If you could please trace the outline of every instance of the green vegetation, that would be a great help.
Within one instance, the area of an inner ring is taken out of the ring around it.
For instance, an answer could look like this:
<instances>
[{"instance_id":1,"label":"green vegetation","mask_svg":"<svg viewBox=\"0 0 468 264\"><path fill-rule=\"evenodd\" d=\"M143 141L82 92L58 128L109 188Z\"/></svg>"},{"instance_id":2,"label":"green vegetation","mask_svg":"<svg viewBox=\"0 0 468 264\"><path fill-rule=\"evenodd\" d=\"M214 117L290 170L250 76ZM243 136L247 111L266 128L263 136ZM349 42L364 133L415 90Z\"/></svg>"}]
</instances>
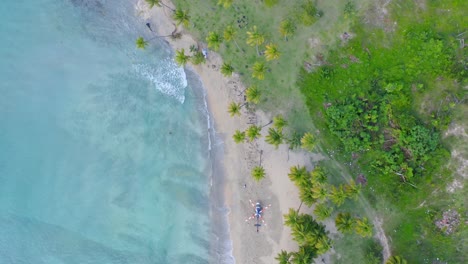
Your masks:
<instances>
[{"instance_id":1,"label":"green vegetation","mask_svg":"<svg viewBox=\"0 0 468 264\"><path fill-rule=\"evenodd\" d=\"M220 70L223 75L227 77L228 77L232 75L234 71L234 69L231 64L224 62L223 65L222 65Z\"/></svg>"},{"instance_id":2,"label":"green vegetation","mask_svg":"<svg viewBox=\"0 0 468 264\"><path fill-rule=\"evenodd\" d=\"M175 61L179 66L183 66L189 62L190 58L190 56L185 54L185 50L183 49L179 50L176 50Z\"/></svg>"},{"instance_id":3,"label":"green vegetation","mask_svg":"<svg viewBox=\"0 0 468 264\"><path fill-rule=\"evenodd\" d=\"M257 104L261 101L260 100L261 93L257 86L250 86L246 91L246 98L247 102L255 104Z\"/></svg>"},{"instance_id":4,"label":"green vegetation","mask_svg":"<svg viewBox=\"0 0 468 264\"><path fill-rule=\"evenodd\" d=\"M265 57L267 61L275 60L279 59L281 53L280 52L277 46L278 45L272 44L271 43L267 45L266 44Z\"/></svg>"},{"instance_id":5,"label":"green vegetation","mask_svg":"<svg viewBox=\"0 0 468 264\"><path fill-rule=\"evenodd\" d=\"M246 135L251 142L260 137L261 135L261 127L255 125L251 125L246 131Z\"/></svg>"},{"instance_id":6,"label":"green vegetation","mask_svg":"<svg viewBox=\"0 0 468 264\"><path fill-rule=\"evenodd\" d=\"M241 143L245 141L246 137L246 133L242 131L238 130L236 130L233 136L234 141L237 143Z\"/></svg>"},{"instance_id":7,"label":"green vegetation","mask_svg":"<svg viewBox=\"0 0 468 264\"><path fill-rule=\"evenodd\" d=\"M276 147L274 148L278 148L280 144L282 144L284 139L284 135L281 130L276 129L272 128L269 128L268 133L268 135L266 135L265 140L268 143L274 146Z\"/></svg>"},{"instance_id":8,"label":"green vegetation","mask_svg":"<svg viewBox=\"0 0 468 264\"><path fill-rule=\"evenodd\" d=\"M466 91L468 72L468 50L465 46L468 2L461 0L408 1L394 0L385 4L380 1L311 1L307 0L281 1L201 1L175 0L176 6L189 7L191 16L186 12L174 16L178 24L183 24L201 40L206 40L210 32L222 32L225 42L219 46L219 52L239 74L246 86L256 88L246 92L247 101L275 114L281 113L288 121L288 128L284 135L282 129L270 128L265 139L275 146L287 142L291 150L301 147L309 151L322 151L329 158L310 172L300 167L293 167L289 176L298 187L301 199L306 206L316 205L314 213L318 219L335 218L343 230L352 225L349 234L334 240L335 251L351 263L382 263L382 249L377 241L367 238L372 232L377 217L383 221L383 227L391 243L391 252L413 263L434 262L437 258L444 262L462 263L468 251L461 240L468 235L467 226L459 225L450 235L434 226L447 209L457 210L465 221L466 184L460 192L446 193L446 187L453 179L455 162L451 160L448 148L461 148L467 144L452 137L445 139L441 137L452 122L466 126ZM280 252L277 259L282 263L309 262L330 246L326 239L307 240L307 227L296 227L293 235L300 247L297 252ZM228 108L231 115L239 115L242 105L233 102ZM298 212L286 217L291 227L300 219ZM321 230L316 224L310 224L312 230ZM345 211L354 213L347 218ZM311 216L303 216L313 223Z\"/></svg>"},{"instance_id":9,"label":"green vegetation","mask_svg":"<svg viewBox=\"0 0 468 264\"><path fill-rule=\"evenodd\" d=\"M207 37L206 40L209 48L211 48L216 51L219 49L220 45L222 42L221 36L218 33L214 32L210 32Z\"/></svg>"},{"instance_id":10,"label":"green vegetation","mask_svg":"<svg viewBox=\"0 0 468 264\"><path fill-rule=\"evenodd\" d=\"M257 166L252 169L252 173L251 173L254 180L258 182L264 178L265 178L265 172L264 168L260 166Z\"/></svg>"},{"instance_id":11,"label":"green vegetation","mask_svg":"<svg viewBox=\"0 0 468 264\"><path fill-rule=\"evenodd\" d=\"M136 41L136 44L137 48L141 49L145 49L148 44L148 42L143 39L145 38L141 37L138 37Z\"/></svg>"},{"instance_id":12,"label":"green vegetation","mask_svg":"<svg viewBox=\"0 0 468 264\"><path fill-rule=\"evenodd\" d=\"M180 25L181 24L185 26L186 27L188 27L190 22L190 16L188 12L188 11L180 9L176 9L173 14L173 18L176 22L176 25Z\"/></svg>"},{"instance_id":13,"label":"green vegetation","mask_svg":"<svg viewBox=\"0 0 468 264\"><path fill-rule=\"evenodd\" d=\"M228 111L231 117L238 116L242 115L241 114L240 110L241 110L242 105L239 105L241 104L235 102L231 102L229 106L228 107Z\"/></svg>"}]
</instances>

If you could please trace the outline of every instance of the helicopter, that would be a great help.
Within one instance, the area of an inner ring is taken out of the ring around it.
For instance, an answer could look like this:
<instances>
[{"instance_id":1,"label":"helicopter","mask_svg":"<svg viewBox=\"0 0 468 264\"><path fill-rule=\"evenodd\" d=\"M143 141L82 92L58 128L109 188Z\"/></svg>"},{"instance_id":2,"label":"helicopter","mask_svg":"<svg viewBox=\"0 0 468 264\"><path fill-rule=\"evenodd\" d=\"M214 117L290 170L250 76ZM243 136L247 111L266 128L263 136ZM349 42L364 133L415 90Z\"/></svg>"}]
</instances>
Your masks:
<instances>
[{"instance_id":1,"label":"helicopter","mask_svg":"<svg viewBox=\"0 0 468 264\"><path fill-rule=\"evenodd\" d=\"M249 218L244 221L247 222L252 219L256 219L256 222L254 226L256 226L256 231L259 232L259 228L261 225L262 222L265 226L266 225L262 215L264 211L270 207L271 207L271 203L267 206L263 207L261 203L260 202L256 202L255 205L250 199L249 201L250 203L254 209L254 213ZM260 222L261 220L261 224Z\"/></svg>"}]
</instances>

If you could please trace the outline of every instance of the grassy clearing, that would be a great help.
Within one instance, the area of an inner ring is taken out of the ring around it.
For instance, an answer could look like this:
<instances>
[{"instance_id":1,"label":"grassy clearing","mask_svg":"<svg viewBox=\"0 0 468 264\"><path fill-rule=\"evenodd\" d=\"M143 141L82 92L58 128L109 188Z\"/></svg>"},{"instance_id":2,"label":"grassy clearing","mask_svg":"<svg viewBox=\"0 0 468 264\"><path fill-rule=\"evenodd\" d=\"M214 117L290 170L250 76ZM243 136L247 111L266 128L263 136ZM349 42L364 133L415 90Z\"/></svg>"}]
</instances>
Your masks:
<instances>
[{"instance_id":1,"label":"grassy clearing","mask_svg":"<svg viewBox=\"0 0 468 264\"><path fill-rule=\"evenodd\" d=\"M313 18L317 20L311 25L305 25L301 23L301 14L304 5L312 1L300 0L292 1L280 0L274 7L268 7L261 1L240 0L234 1L232 7L224 8L217 4L218 0L201 1L175 0L176 5L188 7L192 23L188 29L203 43L210 32L216 32L222 35L225 28L230 25L236 29L237 33L233 41L228 42L224 41L219 50L225 60L233 65L235 72L239 73L247 86L256 85L262 90L261 108L274 113L282 112L287 117L294 128L302 132L312 129L312 122L304 103L304 99L297 86L297 78L301 69L305 62L314 64L316 54L325 54L331 48L337 46L341 34L349 29L352 19L345 19L342 15L346 1L341 0L321 1L316 1L316 8L323 16ZM259 46L260 53L265 50L265 45L272 43L277 45L281 54L280 59L267 62L263 56L257 54L255 47L247 45L247 32L251 30L256 25L260 32L265 35L265 42ZM265 79L260 81L252 77L252 66L256 61L265 62L268 68ZM286 39L279 32L280 23L286 19L291 19L296 27L295 33ZM368 1L360 1L363 6Z\"/></svg>"},{"instance_id":2,"label":"grassy clearing","mask_svg":"<svg viewBox=\"0 0 468 264\"><path fill-rule=\"evenodd\" d=\"M459 36L465 29L460 25L468 25L463 13L468 7L465 1L395 1L388 5L385 12L365 14L362 19L370 24L356 24L351 31L356 37L345 46L328 52L327 64L311 74L304 73L301 87L307 99L307 104L316 126L321 130L323 143L340 163L347 164L352 175L365 174L369 181L364 194L384 220L386 232L392 241L394 254L402 255L411 263L429 263L438 260L461 264L466 257L467 245L463 242L468 230L463 224L452 235L446 235L435 227L435 221L441 219L443 211L450 209L456 210L461 214L462 222L466 213L466 187L453 193L447 193L446 186L453 181L455 168L446 165L449 155L446 146L464 153L461 142L467 138L454 138L437 146L429 147L432 140L426 140L445 130L452 121L458 122L461 127L466 126L466 103L466 73L467 51L460 48ZM417 150L410 147L412 141L403 137L416 126L426 127L426 139L419 134L417 141L419 147L427 147L421 154L420 158L415 158ZM404 145L394 148L403 139ZM382 5L372 10L384 10ZM352 152L358 158L351 158Z\"/></svg>"}]
</instances>

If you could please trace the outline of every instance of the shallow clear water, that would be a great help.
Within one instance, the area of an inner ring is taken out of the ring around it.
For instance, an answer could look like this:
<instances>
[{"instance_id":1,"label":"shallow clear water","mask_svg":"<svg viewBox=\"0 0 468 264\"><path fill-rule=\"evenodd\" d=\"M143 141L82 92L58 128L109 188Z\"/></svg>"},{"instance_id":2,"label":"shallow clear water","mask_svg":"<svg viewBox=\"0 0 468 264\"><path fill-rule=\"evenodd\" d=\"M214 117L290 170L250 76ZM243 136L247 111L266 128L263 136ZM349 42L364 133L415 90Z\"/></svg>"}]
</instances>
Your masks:
<instances>
[{"instance_id":1,"label":"shallow clear water","mask_svg":"<svg viewBox=\"0 0 468 264\"><path fill-rule=\"evenodd\" d=\"M0 263L200 263L210 263L213 232L210 223L210 167L206 111L201 90L173 62L170 52L164 44L152 42L146 51L135 49L134 41L139 36L151 37L144 23L134 16L133 1L123 0L44 0L28 1L4 0L0 6L0 129Z\"/></svg>"}]
</instances>

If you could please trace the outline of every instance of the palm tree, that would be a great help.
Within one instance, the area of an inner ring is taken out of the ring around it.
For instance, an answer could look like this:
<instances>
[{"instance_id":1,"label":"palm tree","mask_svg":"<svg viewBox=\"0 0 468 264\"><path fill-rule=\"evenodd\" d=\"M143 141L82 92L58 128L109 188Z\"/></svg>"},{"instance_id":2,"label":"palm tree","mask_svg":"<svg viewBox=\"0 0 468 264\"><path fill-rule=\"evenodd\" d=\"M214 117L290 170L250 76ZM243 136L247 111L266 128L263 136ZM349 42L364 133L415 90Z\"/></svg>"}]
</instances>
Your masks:
<instances>
[{"instance_id":1,"label":"palm tree","mask_svg":"<svg viewBox=\"0 0 468 264\"><path fill-rule=\"evenodd\" d=\"M245 141L246 137L246 136L245 132L238 130L236 130L234 136L233 134L233 138L236 143L240 143Z\"/></svg>"},{"instance_id":2,"label":"palm tree","mask_svg":"<svg viewBox=\"0 0 468 264\"><path fill-rule=\"evenodd\" d=\"M393 256L389 258L385 263L386 264L407 264L407 261L401 257L399 256Z\"/></svg>"},{"instance_id":3,"label":"palm tree","mask_svg":"<svg viewBox=\"0 0 468 264\"><path fill-rule=\"evenodd\" d=\"M265 39L264 35L258 32L256 26L253 26L251 31L248 31L247 33L248 37L246 42L247 42L248 45L256 47L257 55L260 55L258 50L258 46L264 43Z\"/></svg>"},{"instance_id":4,"label":"palm tree","mask_svg":"<svg viewBox=\"0 0 468 264\"><path fill-rule=\"evenodd\" d=\"M180 50L176 50L176 53L175 60L178 65L182 67L186 65L186 63L190 60L190 56L189 56L185 54L185 50L183 48Z\"/></svg>"},{"instance_id":5,"label":"palm tree","mask_svg":"<svg viewBox=\"0 0 468 264\"><path fill-rule=\"evenodd\" d=\"M251 174L254 180L258 182L259 181L265 177L265 172L264 168L260 166L257 166L253 168Z\"/></svg>"},{"instance_id":6,"label":"palm tree","mask_svg":"<svg viewBox=\"0 0 468 264\"><path fill-rule=\"evenodd\" d=\"M294 131L288 140L287 139L289 146L289 150L292 150L297 148L301 146L301 141L302 135Z\"/></svg>"},{"instance_id":7,"label":"palm tree","mask_svg":"<svg viewBox=\"0 0 468 264\"><path fill-rule=\"evenodd\" d=\"M280 57L280 53L278 48L277 45L273 44L269 43L271 44L266 45L265 56L267 61L278 59Z\"/></svg>"},{"instance_id":8,"label":"palm tree","mask_svg":"<svg viewBox=\"0 0 468 264\"><path fill-rule=\"evenodd\" d=\"M356 184L353 179L352 181L351 179L350 183L345 186L345 188L344 188L346 193L349 198L357 199L360 191L361 190L361 186Z\"/></svg>"},{"instance_id":9,"label":"palm tree","mask_svg":"<svg viewBox=\"0 0 468 264\"><path fill-rule=\"evenodd\" d=\"M331 214L333 211L333 207L325 203L320 203L322 204L317 204L314 210L314 213L318 220L322 221L331 216Z\"/></svg>"},{"instance_id":10,"label":"palm tree","mask_svg":"<svg viewBox=\"0 0 468 264\"><path fill-rule=\"evenodd\" d=\"M290 208L288 214L285 214L284 216L285 220L284 224L287 226L291 227L291 228L296 226L297 225L298 225L300 219L298 211L297 211L292 208Z\"/></svg>"},{"instance_id":11,"label":"palm tree","mask_svg":"<svg viewBox=\"0 0 468 264\"><path fill-rule=\"evenodd\" d=\"M313 260L317 255L317 253L315 249L309 245L301 245L298 250L297 252L293 252L292 255L292 259L291 263L296 264L309 264L313 262Z\"/></svg>"},{"instance_id":12,"label":"palm tree","mask_svg":"<svg viewBox=\"0 0 468 264\"><path fill-rule=\"evenodd\" d=\"M206 39L208 44L208 47L211 48L216 51L217 50L218 50L220 45L222 42L221 36L218 33L214 32L209 32L209 33Z\"/></svg>"},{"instance_id":13,"label":"palm tree","mask_svg":"<svg viewBox=\"0 0 468 264\"><path fill-rule=\"evenodd\" d=\"M155 6L159 6L157 7L163 6L173 11L174 11L173 9L165 4L160 0L145 0L148 4L150 8L153 8Z\"/></svg>"},{"instance_id":14,"label":"palm tree","mask_svg":"<svg viewBox=\"0 0 468 264\"><path fill-rule=\"evenodd\" d=\"M231 64L224 62L220 69L222 74L227 77L232 76L232 75L234 71L234 69Z\"/></svg>"},{"instance_id":15,"label":"palm tree","mask_svg":"<svg viewBox=\"0 0 468 264\"><path fill-rule=\"evenodd\" d=\"M322 166L315 166L313 170L310 172L311 180L315 183L323 184L324 183L327 181L327 176Z\"/></svg>"},{"instance_id":16,"label":"palm tree","mask_svg":"<svg viewBox=\"0 0 468 264\"><path fill-rule=\"evenodd\" d=\"M232 5L233 1L234 0L218 0L218 5L223 5L224 8L228 8Z\"/></svg>"},{"instance_id":17,"label":"palm tree","mask_svg":"<svg viewBox=\"0 0 468 264\"><path fill-rule=\"evenodd\" d=\"M332 241L329 237L325 236L320 236L315 244L315 248L317 249L317 254L319 255L323 254L329 250L332 246Z\"/></svg>"},{"instance_id":18,"label":"palm tree","mask_svg":"<svg viewBox=\"0 0 468 264\"><path fill-rule=\"evenodd\" d=\"M301 144L304 149L311 152L312 151L315 149L316 141L314 136L309 132L308 132L304 134L301 140Z\"/></svg>"},{"instance_id":19,"label":"palm tree","mask_svg":"<svg viewBox=\"0 0 468 264\"><path fill-rule=\"evenodd\" d=\"M261 92L257 86L253 85L254 86L250 86L246 91L246 98L247 102L254 103L254 104L258 104L260 101Z\"/></svg>"},{"instance_id":20,"label":"palm tree","mask_svg":"<svg viewBox=\"0 0 468 264\"><path fill-rule=\"evenodd\" d=\"M361 219L357 219L355 226L355 230L357 234L363 237L371 237L372 235L372 229L373 227L371 223L369 223L368 219L365 217Z\"/></svg>"},{"instance_id":21,"label":"palm tree","mask_svg":"<svg viewBox=\"0 0 468 264\"><path fill-rule=\"evenodd\" d=\"M141 49L145 49L148 44L148 42L144 40L144 38L143 37L139 37L138 39L137 37L136 44L137 48Z\"/></svg>"},{"instance_id":22,"label":"palm tree","mask_svg":"<svg viewBox=\"0 0 468 264\"><path fill-rule=\"evenodd\" d=\"M202 52L198 51L197 50L191 58L191 62L195 65L198 65L206 62L206 61L205 57Z\"/></svg>"},{"instance_id":23,"label":"palm tree","mask_svg":"<svg viewBox=\"0 0 468 264\"><path fill-rule=\"evenodd\" d=\"M282 132L272 128L269 128L268 134L265 139L266 142L275 146L276 150L283 141L284 135L283 136Z\"/></svg>"},{"instance_id":24,"label":"palm tree","mask_svg":"<svg viewBox=\"0 0 468 264\"><path fill-rule=\"evenodd\" d=\"M252 125L246 130L246 134L249 139L251 142L256 139L260 137L261 135L261 128L260 126Z\"/></svg>"},{"instance_id":25,"label":"palm tree","mask_svg":"<svg viewBox=\"0 0 468 264\"><path fill-rule=\"evenodd\" d=\"M309 226L306 226L303 222L299 222L296 226L291 227L291 234L293 238L299 245L303 245L308 243L310 240L307 228Z\"/></svg>"},{"instance_id":26,"label":"palm tree","mask_svg":"<svg viewBox=\"0 0 468 264\"><path fill-rule=\"evenodd\" d=\"M330 196L330 199L335 205L339 206L343 204L347 196L343 189L343 187L341 184L338 189L336 187L332 185Z\"/></svg>"},{"instance_id":27,"label":"palm tree","mask_svg":"<svg viewBox=\"0 0 468 264\"><path fill-rule=\"evenodd\" d=\"M335 219L335 224L338 230L343 233L350 233L353 229L355 222L354 220L349 213L338 213L337 217Z\"/></svg>"},{"instance_id":28,"label":"palm tree","mask_svg":"<svg viewBox=\"0 0 468 264\"><path fill-rule=\"evenodd\" d=\"M328 192L327 187L325 184L315 184L313 188L311 189L312 195L313 198L319 201L324 201L326 200L328 196Z\"/></svg>"},{"instance_id":29,"label":"palm tree","mask_svg":"<svg viewBox=\"0 0 468 264\"><path fill-rule=\"evenodd\" d=\"M293 35L295 33L296 27L293 22L289 19L284 19L280 24L279 33L280 31L281 36L283 36L286 41L288 37Z\"/></svg>"},{"instance_id":30,"label":"palm tree","mask_svg":"<svg viewBox=\"0 0 468 264\"><path fill-rule=\"evenodd\" d=\"M190 18L188 11L180 9L177 9L174 11L173 18L176 22L177 25L183 24L186 28L187 27L189 26L189 22Z\"/></svg>"},{"instance_id":31,"label":"palm tree","mask_svg":"<svg viewBox=\"0 0 468 264\"><path fill-rule=\"evenodd\" d=\"M280 264L287 264L291 263L289 261L291 257L291 253L286 252L288 251L282 250L275 258L278 262Z\"/></svg>"},{"instance_id":32,"label":"palm tree","mask_svg":"<svg viewBox=\"0 0 468 264\"><path fill-rule=\"evenodd\" d=\"M233 41L238 49L241 50L235 39L237 32L235 28L231 25L230 25L225 28L223 36L225 40L229 42L229 41Z\"/></svg>"},{"instance_id":33,"label":"palm tree","mask_svg":"<svg viewBox=\"0 0 468 264\"><path fill-rule=\"evenodd\" d=\"M276 115L273 119L273 127L277 129L278 131L282 131L283 129L287 124L287 122L282 115Z\"/></svg>"},{"instance_id":34,"label":"palm tree","mask_svg":"<svg viewBox=\"0 0 468 264\"><path fill-rule=\"evenodd\" d=\"M308 172L305 166L301 166L297 165L290 168L290 172L289 172L288 176L292 182L297 183L298 183L305 180L304 179L308 176Z\"/></svg>"},{"instance_id":35,"label":"palm tree","mask_svg":"<svg viewBox=\"0 0 468 264\"><path fill-rule=\"evenodd\" d=\"M260 62L255 62L252 68L252 77L256 78L259 80L263 80L265 76L265 74L267 69L264 63Z\"/></svg>"},{"instance_id":36,"label":"palm tree","mask_svg":"<svg viewBox=\"0 0 468 264\"><path fill-rule=\"evenodd\" d=\"M313 197L312 193L313 194L310 190L310 184L308 183L299 182L298 188L299 186L299 195L301 202L302 203L303 203L310 207L311 206L318 201Z\"/></svg>"},{"instance_id":37,"label":"palm tree","mask_svg":"<svg viewBox=\"0 0 468 264\"><path fill-rule=\"evenodd\" d=\"M241 115L240 110L242 106L241 104L233 102L232 101L228 107L228 112L229 112L231 117L233 117L237 115L238 116L240 116Z\"/></svg>"}]
</instances>

